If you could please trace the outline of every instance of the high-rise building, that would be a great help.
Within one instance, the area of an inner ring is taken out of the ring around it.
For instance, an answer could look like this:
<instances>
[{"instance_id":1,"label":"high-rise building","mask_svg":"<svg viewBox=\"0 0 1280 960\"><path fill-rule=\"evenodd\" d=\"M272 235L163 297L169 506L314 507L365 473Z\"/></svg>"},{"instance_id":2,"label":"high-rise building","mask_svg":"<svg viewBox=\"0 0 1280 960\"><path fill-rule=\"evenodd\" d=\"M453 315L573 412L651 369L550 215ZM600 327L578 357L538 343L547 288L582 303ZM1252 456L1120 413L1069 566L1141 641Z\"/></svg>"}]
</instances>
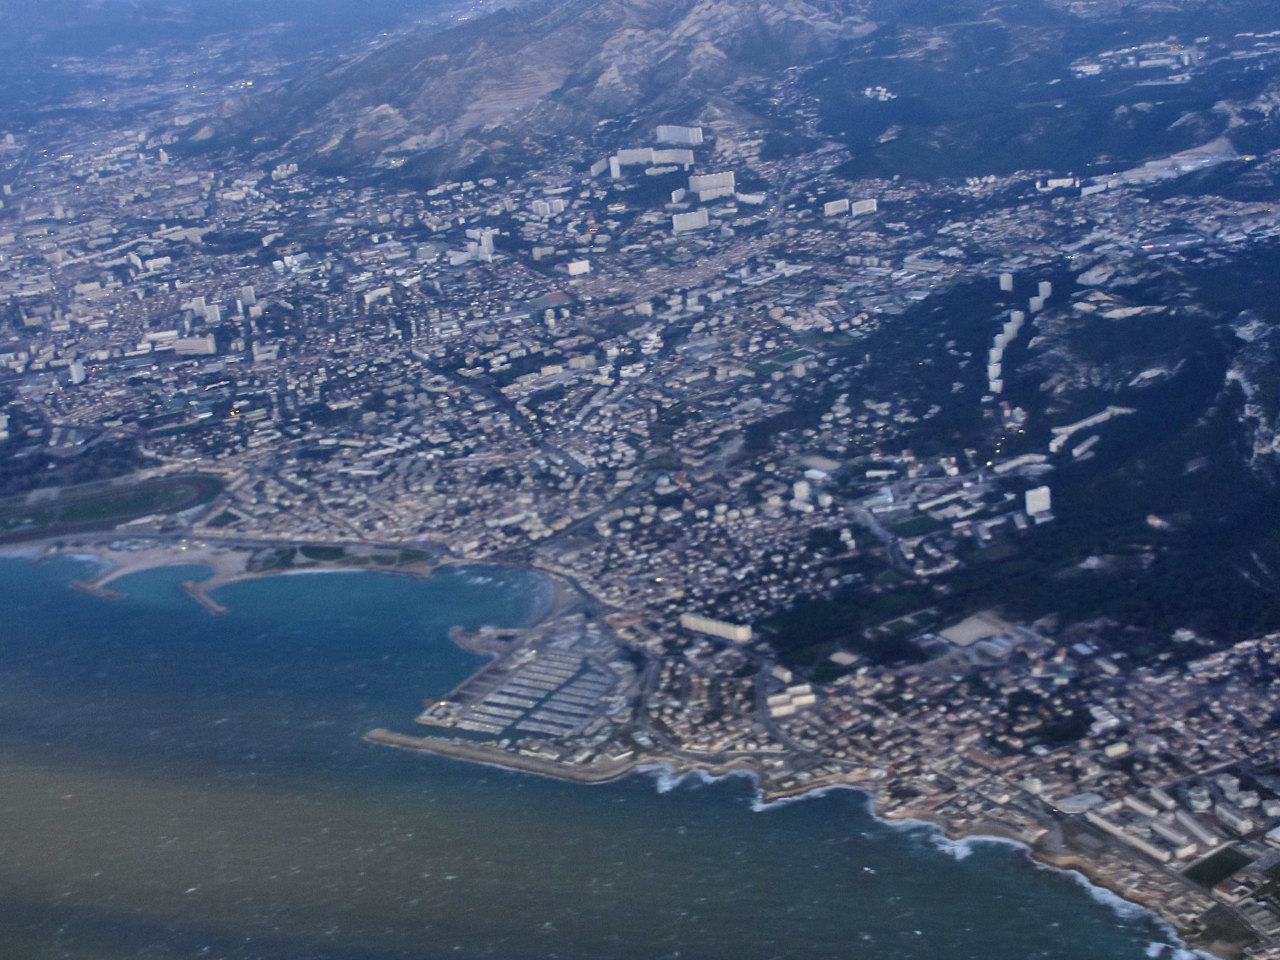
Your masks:
<instances>
[{"instance_id":1,"label":"high-rise building","mask_svg":"<svg viewBox=\"0 0 1280 960\"><path fill-rule=\"evenodd\" d=\"M632 165L648 165L654 162L654 150L650 147L634 148L619 150L617 154L618 163L623 166Z\"/></svg>"},{"instance_id":2,"label":"high-rise building","mask_svg":"<svg viewBox=\"0 0 1280 960\"><path fill-rule=\"evenodd\" d=\"M1025 512L1037 523L1042 523L1052 519L1051 500L1051 492L1049 487L1045 485L1025 491Z\"/></svg>"},{"instance_id":3,"label":"high-rise building","mask_svg":"<svg viewBox=\"0 0 1280 960\"><path fill-rule=\"evenodd\" d=\"M704 208L693 212L676 214L672 218L673 233L678 233L705 228L709 225L708 213Z\"/></svg>"},{"instance_id":4,"label":"high-rise building","mask_svg":"<svg viewBox=\"0 0 1280 960\"><path fill-rule=\"evenodd\" d=\"M719 173L692 175L689 179L689 190L695 192L708 191L716 189L725 188L732 192L735 186L735 174L731 171Z\"/></svg>"},{"instance_id":5,"label":"high-rise building","mask_svg":"<svg viewBox=\"0 0 1280 960\"><path fill-rule=\"evenodd\" d=\"M179 338L173 342L175 352L179 355L211 355L216 353L216 342L213 333L202 336Z\"/></svg>"},{"instance_id":6,"label":"high-rise building","mask_svg":"<svg viewBox=\"0 0 1280 960\"><path fill-rule=\"evenodd\" d=\"M687 168L694 163L694 155L691 149L660 149L653 151L652 158L654 164L677 164Z\"/></svg>"},{"instance_id":7,"label":"high-rise building","mask_svg":"<svg viewBox=\"0 0 1280 960\"><path fill-rule=\"evenodd\" d=\"M658 125L656 133L656 137L659 142L668 143L674 143L686 146L697 146L703 144L703 132L701 127L690 127L671 125Z\"/></svg>"},{"instance_id":8,"label":"high-rise building","mask_svg":"<svg viewBox=\"0 0 1280 960\"><path fill-rule=\"evenodd\" d=\"M679 621L682 628L688 630L738 642L749 642L752 636L751 626L734 624L699 615L686 613L681 615Z\"/></svg>"}]
</instances>

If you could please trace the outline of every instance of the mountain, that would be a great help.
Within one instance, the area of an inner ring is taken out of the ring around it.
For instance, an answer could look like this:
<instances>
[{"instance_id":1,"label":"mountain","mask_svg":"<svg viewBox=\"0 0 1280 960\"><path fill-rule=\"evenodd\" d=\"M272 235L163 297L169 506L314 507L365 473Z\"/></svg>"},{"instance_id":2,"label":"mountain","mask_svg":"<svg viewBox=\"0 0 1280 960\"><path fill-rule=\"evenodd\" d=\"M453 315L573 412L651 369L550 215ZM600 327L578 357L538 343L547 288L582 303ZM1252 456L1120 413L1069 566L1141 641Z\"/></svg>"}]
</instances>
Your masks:
<instances>
[{"instance_id":1,"label":"mountain","mask_svg":"<svg viewBox=\"0 0 1280 960\"><path fill-rule=\"evenodd\" d=\"M225 127L203 131L206 140L229 134L336 166L426 161L434 169L456 169L487 153L495 160L518 160L522 150L556 136L589 138L603 119L696 121L743 115L734 89L753 76L773 76L789 67L829 56L840 46L875 30L862 5L826 0L731 2L724 0L569 0L544 6L505 10L448 29L414 32L326 72L310 76L250 108Z\"/></svg>"},{"instance_id":2,"label":"mountain","mask_svg":"<svg viewBox=\"0 0 1280 960\"><path fill-rule=\"evenodd\" d=\"M1273 104L1277 88L1261 61L1239 60L1238 69L1195 69L1186 77L1144 74L1119 52L1173 44L1193 57L1216 56L1196 38L1280 28L1280 10L1265 0L1187 0L1127 3L1039 0L1008 2L890 0L555 0L504 9L448 26L414 29L257 96L224 120L202 121L183 134L196 148L229 148L264 156L277 154L336 173L389 170L428 180L470 168L476 173L529 166L564 156L570 140L601 156L661 122L701 124L718 137L762 139L772 154L803 152L830 142L851 151L846 176L966 176L1034 169L1091 170L1178 152L1228 132L1246 150L1275 143L1273 124L1256 106ZM1080 65L1110 55L1097 70Z\"/></svg>"}]
</instances>

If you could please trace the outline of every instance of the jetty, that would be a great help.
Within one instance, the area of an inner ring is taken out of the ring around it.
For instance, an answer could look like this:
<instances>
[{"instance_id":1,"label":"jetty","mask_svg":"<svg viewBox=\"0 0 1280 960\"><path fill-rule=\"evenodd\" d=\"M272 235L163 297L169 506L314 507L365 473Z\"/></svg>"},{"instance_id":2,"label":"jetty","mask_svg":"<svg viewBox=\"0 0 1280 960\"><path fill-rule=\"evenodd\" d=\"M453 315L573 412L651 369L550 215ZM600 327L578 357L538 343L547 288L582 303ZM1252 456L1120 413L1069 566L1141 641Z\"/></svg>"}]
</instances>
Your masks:
<instances>
[{"instance_id":1,"label":"jetty","mask_svg":"<svg viewBox=\"0 0 1280 960\"><path fill-rule=\"evenodd\" d=\"M406 735L380 728L367 732L365 739L371 742L406 749L421 751L543 775L585 784L604 783L618 778L632 771L637 765L630 758L616 760L598 757L587 763L575 764L506 749L485 742L441 737Z\"/></svg>"},{"instance_id":2,"label":"jetty","mask_svg":"<svg viewBox=\"0 0 1280 960\"><path fill-rule=\"evenodd\" d=\"M74 589L104 599L119 599L124 595L117 591L94 582L76 579L69 582Z\"/></svg>"},{"instance_id":3,"label":"jetty","mask_svg":"<svg viewBox=\"0 0 1280 960\"><path fill-rule=\"evenodd\" d=\"M200 581L188 580L181 583L182 589L209 612L216 615L226 614L228 608L209 597L205 590L204 586Z\"/></svg>"}]
</instances>

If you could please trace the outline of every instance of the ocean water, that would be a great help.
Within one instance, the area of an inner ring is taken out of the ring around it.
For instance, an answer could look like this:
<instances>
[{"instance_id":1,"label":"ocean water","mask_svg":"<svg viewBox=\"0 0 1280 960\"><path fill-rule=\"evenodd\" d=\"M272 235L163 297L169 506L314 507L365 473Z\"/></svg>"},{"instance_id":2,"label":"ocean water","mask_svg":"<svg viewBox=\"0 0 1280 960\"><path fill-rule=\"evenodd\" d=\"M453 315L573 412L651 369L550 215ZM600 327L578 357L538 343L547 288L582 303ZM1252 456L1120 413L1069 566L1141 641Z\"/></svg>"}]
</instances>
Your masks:
<instances>
[{"instance_id":1,"label":"ocean water","mask_svg":"<svg viewBox=\"0 0 1280 960\"><path fill-rule=\"evenodd\" d=\"M149 570L113 583L126 597L108 601L72 590L67 581L93 573L88 560L0 558L0 957L69 960L224 958L263 960L430 960L457 958L600 960L634 958L1027 960L1174 957L1174 939L1150 915L1095 892L1075 876L1035 866L1014 846L996 843L947 844L929 827L884 824L871 816L862 795L848 790L759 810L751 781L637 774L610 785L584 786L367 744L361 735L375 725L409 731L422 698L443 694L482 662L447 641L450 624L525 623L546 607L546 581L521 571L476 567L449 569L426 581L366 572L287 576L235 583L214 592L230 612L213 617L185 596L177 585L201 572L190 567Z\"/></svg>"}]
</instances>

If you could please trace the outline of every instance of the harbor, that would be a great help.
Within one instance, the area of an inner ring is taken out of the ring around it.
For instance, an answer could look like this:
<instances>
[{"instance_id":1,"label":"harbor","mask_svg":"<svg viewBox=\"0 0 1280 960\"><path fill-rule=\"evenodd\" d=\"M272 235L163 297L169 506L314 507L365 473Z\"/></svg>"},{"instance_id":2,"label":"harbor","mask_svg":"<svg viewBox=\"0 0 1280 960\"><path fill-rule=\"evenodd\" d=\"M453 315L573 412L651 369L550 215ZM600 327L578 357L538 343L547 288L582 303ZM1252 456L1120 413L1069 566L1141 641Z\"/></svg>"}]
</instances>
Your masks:
<instances>
[{"instance_id":1,"label":"harbor","mask_svg":"<svg viewBox=\"0 0 1280 960\"><path fill-rule=\"evenodd\" d=\"M585 763L600 761L610 768L625 763L633 751L612 745L616 726L628 722L634 714L639 691L639 672L610 635L609 627L581 612L565 612L527 630L451 632L451 637L465 649L495 658L442 698L427 702L415 722L451 732L450 739L468 746L478 734L492 738L484 747L498 758L534 757L544 761L570 760L575 771ZM437 736L430 747L398 741L395 745L434 749ZM571 756L566 756L563 745L568 740L574 744ZM387 742L384 736L369 736L377 742Z\"/></svg>"}]
</instances>

